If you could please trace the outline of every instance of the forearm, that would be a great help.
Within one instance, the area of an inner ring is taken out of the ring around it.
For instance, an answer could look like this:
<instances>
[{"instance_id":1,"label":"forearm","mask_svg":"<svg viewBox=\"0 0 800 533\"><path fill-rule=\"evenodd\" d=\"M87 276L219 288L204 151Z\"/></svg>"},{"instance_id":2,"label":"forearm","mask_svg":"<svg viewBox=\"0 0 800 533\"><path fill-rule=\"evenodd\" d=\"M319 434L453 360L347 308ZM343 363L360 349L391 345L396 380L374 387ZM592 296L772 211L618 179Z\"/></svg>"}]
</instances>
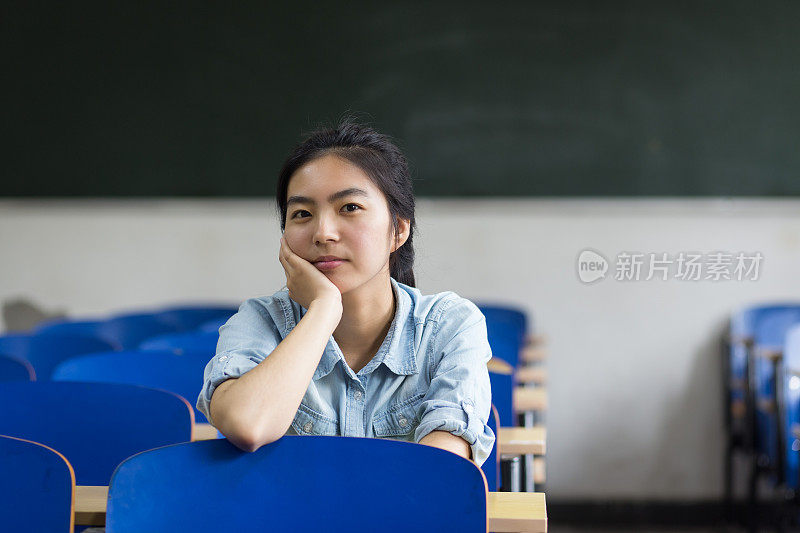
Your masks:
<instances>
[{"instance_id":1,"label":"forearm","mask_svg":"<svg viewBox=\"0 0 800 533\"><path fill-rule=\"evenodd\" d=\"M418 444L422 444L439 448L449 451L468 459L472 460L471 447L462 437L457 437L446 431L432 431L420 440Z\"/></svg>"},{"instance_id":2,"label":"forearm","mask_svg":"<svg viewBox=\"0 0 800 533\"><path fill-rule=\"evenodd\" d=\"M306 391L326 345L341 316L341 310L323 301L311 303L307 312L292 331L280 342L273 352L254 368L238 378L223 382L214 392L209 409L214 425L238 447L251 451L282 436L288 428Z\"/></svg>"}]
</instances>

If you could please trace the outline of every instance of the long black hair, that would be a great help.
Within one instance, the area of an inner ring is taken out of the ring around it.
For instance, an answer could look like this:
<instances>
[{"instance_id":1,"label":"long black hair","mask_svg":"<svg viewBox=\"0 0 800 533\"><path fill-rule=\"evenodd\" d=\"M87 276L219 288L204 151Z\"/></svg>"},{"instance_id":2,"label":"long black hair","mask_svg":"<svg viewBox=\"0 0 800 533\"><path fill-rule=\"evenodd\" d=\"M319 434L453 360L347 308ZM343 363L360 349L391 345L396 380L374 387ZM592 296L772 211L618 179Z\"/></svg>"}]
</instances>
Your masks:
<instances>
[{"instance_id":1,"label":"long black hair","mask_svg":"<svg viewBox=\"0 0 800 533\"><path fill-rule=\"evenodd\" d=\"M281 231L285 229L287 210L287 194L289 181L294 172L307 163L325 155L334 154L347 160L361 169L383 193L387 201L395 235L399 232L399 217L410 221L409 237L402 246L390 254L390 275L398 282L415 287L413 235L415 228L415 201L412 182L406 158L389 136L378 132L371 127L348 120L344 120L334 127L318 129L312 132L298 145L293 149L279 173L276 198L281 219Z\"/></svg>"}]
</instances>

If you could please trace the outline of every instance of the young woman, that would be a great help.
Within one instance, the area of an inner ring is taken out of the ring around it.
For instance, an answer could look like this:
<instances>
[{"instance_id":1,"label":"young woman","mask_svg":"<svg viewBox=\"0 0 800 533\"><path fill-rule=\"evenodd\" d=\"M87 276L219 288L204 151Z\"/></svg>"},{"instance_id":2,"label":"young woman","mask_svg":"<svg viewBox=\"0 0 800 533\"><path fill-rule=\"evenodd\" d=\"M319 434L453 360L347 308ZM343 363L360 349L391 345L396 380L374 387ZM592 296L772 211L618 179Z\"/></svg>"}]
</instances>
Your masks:
<instances>
[{"instance_id":1,"label":"young woman","mask_svg":"<svg viewBox=\"0 0 800 533\"><path fill-rule=\"evenodd\" d=\"M491 400L487 363L491 356L484 317L473 303L451 292L423 296L415 286L413 266L414 199L411 180L404 156L388 137L362 125L346 122L335 128L314 132L291 153L279 175L277 195L282 231L279 259L286 273L286 289L267 297L248 299L221 329L216 354L206 367L197 406L233 444L249 452L286 434L337 435L401 439L444 448L482 465L496 438L487 424Z\"/></svg>"}]
</instances>

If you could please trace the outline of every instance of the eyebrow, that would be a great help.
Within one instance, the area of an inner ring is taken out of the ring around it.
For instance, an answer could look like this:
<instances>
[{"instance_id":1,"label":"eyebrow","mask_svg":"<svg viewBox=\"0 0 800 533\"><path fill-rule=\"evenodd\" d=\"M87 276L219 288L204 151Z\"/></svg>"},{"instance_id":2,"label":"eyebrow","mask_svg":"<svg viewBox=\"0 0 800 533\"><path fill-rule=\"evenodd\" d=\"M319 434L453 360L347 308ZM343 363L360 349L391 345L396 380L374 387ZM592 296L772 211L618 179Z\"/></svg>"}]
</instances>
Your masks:
<instances>
[{"instance_id":1,"label":"eyebrow","mask_svg":"<svg viewBox=\"0 0 800 533\"><path fill-rule=\"evenodd\" d=\"M328 202L330 203L343 198L352 196L369 197L369 195L364 189L353 187L334 193L328 197ZM316 201L308 197L296 195L290 196L287 201L287 207L295 203L304 203L314 205L316 205Z\"/></svg>"}]
</instances>

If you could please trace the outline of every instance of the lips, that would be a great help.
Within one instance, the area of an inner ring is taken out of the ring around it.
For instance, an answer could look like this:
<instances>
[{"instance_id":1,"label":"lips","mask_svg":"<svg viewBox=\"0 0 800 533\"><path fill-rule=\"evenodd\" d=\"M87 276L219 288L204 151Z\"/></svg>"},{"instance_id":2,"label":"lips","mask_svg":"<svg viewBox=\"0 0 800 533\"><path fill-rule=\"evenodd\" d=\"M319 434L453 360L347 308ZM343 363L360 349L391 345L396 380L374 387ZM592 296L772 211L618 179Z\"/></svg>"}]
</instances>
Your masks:
<instances>
[{"instance_id":1,"label":"lips","mask_svg":"<svg viewBox=\"0 0 800 533\"><path fill-rule=\"evenodd\" d=\"M325 256L322 256L314 260L313 263L323 262L342 261L343 261L343 259L335 256L329 255Z\"/></svg>"},{"instance_id":2,"label":"lips","mask_svg":"<svg viewBox=\"0 0 800 533\"><path fill-rule=\"evenodd\" d=\"M326 256L321 256L314 260L313 263L316 268L321 271L329 271L335 269L345 262L345 260L339 257L331 255L324 255Z\"/></svg>"}]
</instances>

